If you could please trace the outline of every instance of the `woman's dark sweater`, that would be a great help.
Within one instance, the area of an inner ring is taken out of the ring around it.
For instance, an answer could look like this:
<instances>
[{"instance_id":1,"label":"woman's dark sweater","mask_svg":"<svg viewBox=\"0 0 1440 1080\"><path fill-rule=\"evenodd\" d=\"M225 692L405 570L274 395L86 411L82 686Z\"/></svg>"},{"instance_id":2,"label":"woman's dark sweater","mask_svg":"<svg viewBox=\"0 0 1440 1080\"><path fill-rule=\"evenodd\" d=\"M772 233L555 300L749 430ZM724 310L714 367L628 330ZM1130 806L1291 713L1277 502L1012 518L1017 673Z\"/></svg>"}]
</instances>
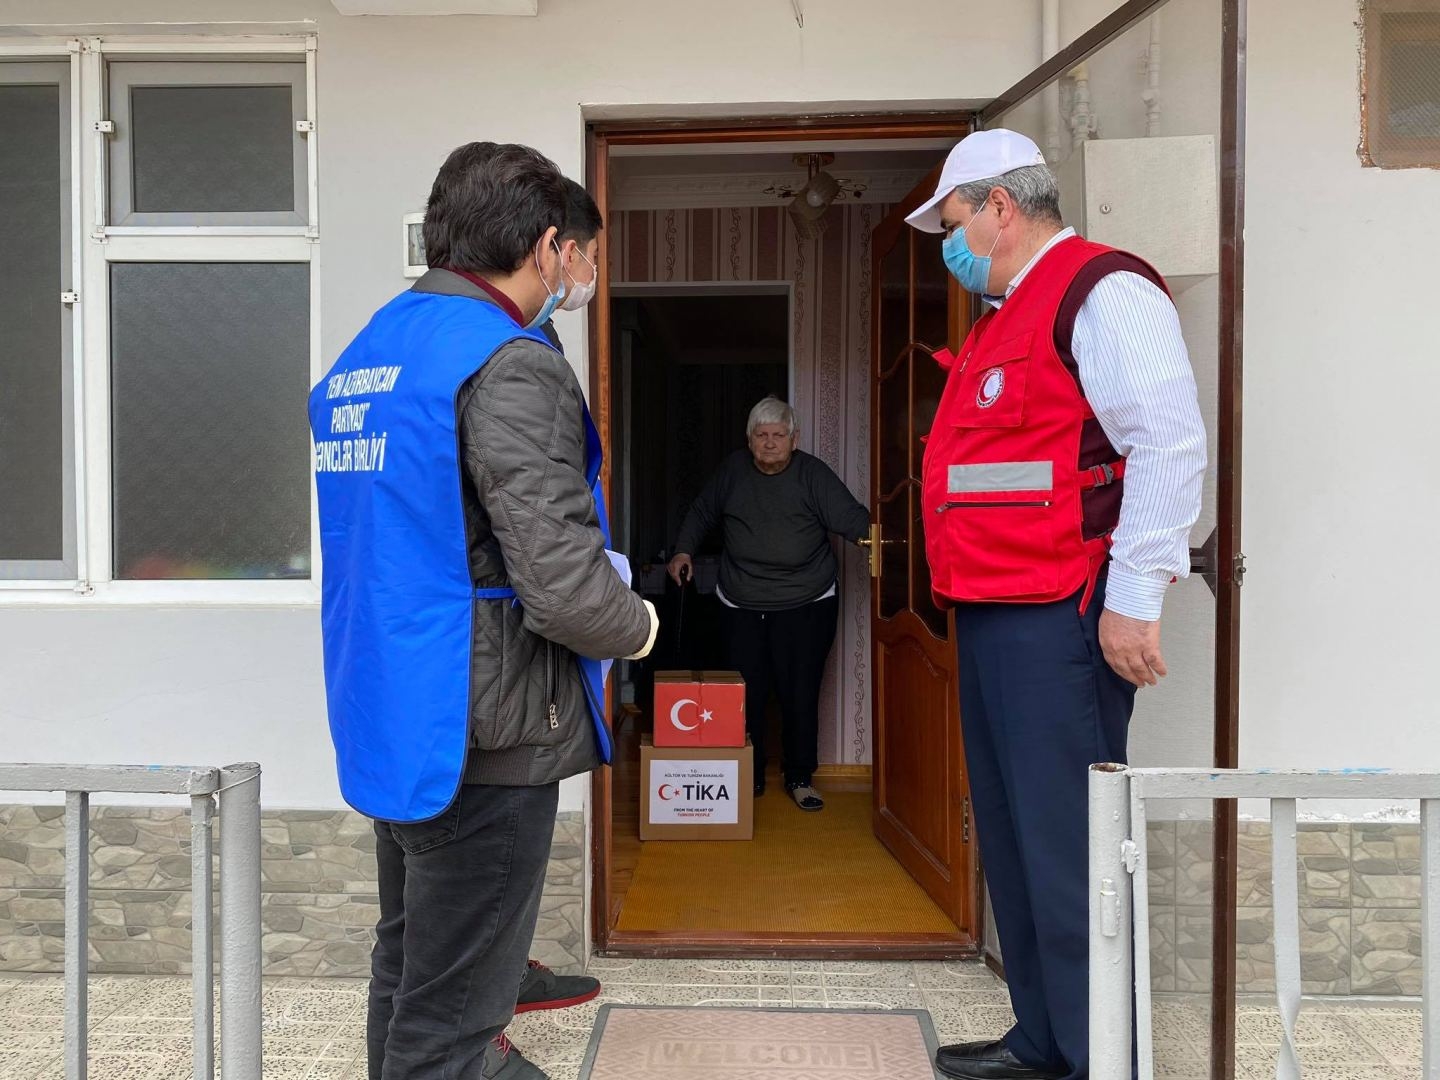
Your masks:
<instances>
[{"instance_id":1,"label":"woman's dark sweater","mask_svg":"<svg viewBox=\"0 0 1440 1080\"><path fill-rule=\"evenodd\" d=\"M726 459L688 511L677 541L676 552L693 555L716 525L722 529L723 547L719 583L725 598L737 607L763 611L781 611L801 606L823 596L836 582L838 569L829 536L836 533L851 543L869 534L869 512L824 462L797 450L785 470L772 476L760 472L748 450L739 451Z\"/></svg>"}]
</instances>

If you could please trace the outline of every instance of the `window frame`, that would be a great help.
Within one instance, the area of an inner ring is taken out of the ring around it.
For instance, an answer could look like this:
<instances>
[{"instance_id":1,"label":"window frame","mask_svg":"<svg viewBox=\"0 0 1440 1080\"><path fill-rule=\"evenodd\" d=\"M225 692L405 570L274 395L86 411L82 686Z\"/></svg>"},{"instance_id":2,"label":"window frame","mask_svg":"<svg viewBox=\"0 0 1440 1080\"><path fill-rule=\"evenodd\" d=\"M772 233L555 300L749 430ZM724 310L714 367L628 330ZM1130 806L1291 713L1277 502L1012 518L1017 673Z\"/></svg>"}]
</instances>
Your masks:
<instances>
[{"instance_id":1,"label":"window frame","mask_svg":"<svg viewBox=\"0 0 1440 1080\"><path fill-rule=\"evenodd\" d=\"M117 61L107 66L108 118L116 127L108 143L110 202L108 209L117 228L149 230L159 227L229 226L246 229L257 226L304 228L308 223L308 160L304 148L306 135L297 128L309 118L304 65L293 61L226 61L220 71L214 61L136 59ZM227 212L143 212L133 209L133 144L132 91L139 88L170 87L180 88L267 85L278 85L281 67L292 90L291 179L295 210L245 213Z\"/></svg>"},{"instance_id":2,"label":"window frame","mask_svg":"<svg viewBox=\"0 0 1440 1080\"><path fill-rule=\"evenodd\" d=\"M1438 23L1430 32L1404 36L1401 41L1430 43L1440 50L1440 0L1363 0L1361 10L1361 99L1362 114L1360 155L1364 166L1386 169L1417 168L1440 168L1440 132L1433 136L1407 137L1387 134L1384 125L1389 114L1386 84L1388 45L1396 43L1385 39L1385 16L1412 14L1434 16Z\"/></svg>"},{"instance_id":3,"label":"window frame","mask_svg":"<svg viewBox=\"0 0 1440 1080\"><path fill-rule=\"evenodd\" d=\"M319 604L320 557L318 519L313 482L309 491L311 568L309 580L117 580L114 573L109 266L115 262L299 262L309 265L309 381L312 386L322 377L320 267L316 110L316 35L225 39L211 37L0 39L0 58L70 63L71 225L72 248L74 422L76 564L75 575L43 580L0 577L0 605L234 606L311 607ZM303 56L306 157L305 223L285 226L265 225L169 224L118 226L108 225L110 156L108 63L125 60L270 62Z\"/></svg>"},{"instance_id":4,"label":"window frame","mask_svg":"<svg viewBox=\"0 0 1440 1080\"><path fill-rule=\"evenodd\" d=\"M80 410L80 322L75 304L66 304L65 298L74 292L80 271L77 238L80 213L78 194L79 157L75 151L78 126L78 95L74 68L67 55L4 59L4 81L9 85L59 85L59 122L56 132L60 163L62 213L61 236L62 269L60 294L53 298L62 319L61 357L62 375L62 550L60 560L0 559L0 581L17 583L16 588L44 588L67 584L80 576L83 561L84 531L77 494L82 485L76 435Z\"/></svg>"}]
</instances>

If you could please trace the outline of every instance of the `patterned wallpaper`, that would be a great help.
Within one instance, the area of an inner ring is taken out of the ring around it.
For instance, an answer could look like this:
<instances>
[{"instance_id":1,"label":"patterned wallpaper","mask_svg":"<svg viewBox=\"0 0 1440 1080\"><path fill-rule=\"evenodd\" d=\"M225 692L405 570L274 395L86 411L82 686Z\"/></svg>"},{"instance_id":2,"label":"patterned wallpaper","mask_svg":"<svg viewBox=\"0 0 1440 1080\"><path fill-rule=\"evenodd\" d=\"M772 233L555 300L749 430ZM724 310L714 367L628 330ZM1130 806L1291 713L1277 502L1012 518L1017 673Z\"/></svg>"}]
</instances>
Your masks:
<instances>
[{"instance_id":1,"label":"patterned wallpaper","mask_svg":"<svg viewBox=\"0 0 1440 1080\"><path fill-rule=\"evenodd\" d=\"M608 221L609 271L614 284L657 282L789 282L793 293L793 353L796 408L800 418L802 447L828 463L863 502L869 503L869 375L871 278L870 233L889 209L883 205L849 204L831 207L829 228L816 239L803 241L796 236L782 205L764 207L618 211ZM822 691L820 754L822 763L869 764L871 757L869 583L863 554L847 545L841 574L841 624Z\"/></svg>"}]
</instances>

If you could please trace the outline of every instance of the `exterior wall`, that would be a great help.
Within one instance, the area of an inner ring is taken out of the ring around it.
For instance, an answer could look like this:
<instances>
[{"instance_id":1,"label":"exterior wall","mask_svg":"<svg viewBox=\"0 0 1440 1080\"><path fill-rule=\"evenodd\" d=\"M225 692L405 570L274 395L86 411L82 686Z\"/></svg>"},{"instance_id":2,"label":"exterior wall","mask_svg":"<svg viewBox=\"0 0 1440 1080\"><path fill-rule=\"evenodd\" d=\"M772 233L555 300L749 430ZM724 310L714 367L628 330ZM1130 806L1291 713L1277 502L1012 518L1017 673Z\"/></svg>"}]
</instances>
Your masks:
<instances>
[{"instance_id":1,"label":"exterior wall","mask_svg":"<svg viewBox=\"0 0 1440 1080\"><path fill-rule=\"evenodd\" d=\"M764 207L617 212L610 224L610 275L615 284L650 282L778 281L792 284L794 300L792 346L795 407L799 413L803 448L828 463L861 501L869 505L870 235L888 211L886 206L861 203L832 206L830 227L815 240L799 241L782 204ZM870 657L870 581L863 553L847 545L842 548L841 614L839 631L821 691L820 762L836 764L871 763Z\"/></svg>"},{"instance_id":2,"label":"exterior wall","mask_svg":"<svg viewBox=\"0 0 1440 1080\"><path fill-rule=\"evenodd\" d=\"M1400 823L1303 822L1298 833L1301 971L1304 993L1320 995L1417 995L1421 993L1419 825ZM1152 985L1155 990L1207 995L1211 990L1213 831L1208 821L1153 822L1149 831ZM1275 971L1270 825L1265 822L1241 822L1237 893L1237 987L1243 993L1274 993Z\"/></svg>"},{"instance_id":3,"label":"exterior wall","mask_svg":"<svg viewBox=\"0 0 1440 1080\"><path fill-rule=\"evenodd\" d=\"M1440 585L1431 570L1437 527L1433 404L1440 395L1440 354L1430 316L1440 289L1440 264L1433 256L1433 238L1440 235L1440 171L1363 169L1356 153L1359 131L1357 6L1353 0L1273 0L1251 6L1246 273L1244 547L1250 561L1242 611L1242 759L1246 765L1440 767L1434 696L1434 657L1440 645ZM1322 812L1354 814L1354 807L1336 806Z\"/></svg>"},{"instance_id":4,"label":"exterior wall","mask_svg":"<svg viewBox=\"0 0 1440 1080\"><path fill-rule=\"evenodd\" d=\"M980 0L904 0L897 6L837 0L807 12L803 32L783 2L743 0L727 5L721 19L708 6L649 0L607 0L603 12L579 0L544 0L540 17L346 18L322 0L171 0L76 0L60 10L49 0L0 0L0 37L8 24L54 24L54 32L155 33L159 22L188 31L236 32L238 21L250 32L317 31L323 361L331 361L374 309L407 284L400 274L400 217L422 207L436 168L451 147L472 139L520 140L541 148L570 175L582 175L584 116L590 114L719 115L946 106L988 98L1033 65L1037 57L1031 12L1001 21L984 19ZM316 606L265 608L17 607L13 597L0 596L0 723L7 759L26 760L262 762L267 807L326 809L340 806L323 717ZM584 316L562 314L556 320L577 370L586 367ZM581 808L587 785L580 779L563 787L561 808ZM965 64L914 61L964 54Z\"/></svg>"}]
</instances>

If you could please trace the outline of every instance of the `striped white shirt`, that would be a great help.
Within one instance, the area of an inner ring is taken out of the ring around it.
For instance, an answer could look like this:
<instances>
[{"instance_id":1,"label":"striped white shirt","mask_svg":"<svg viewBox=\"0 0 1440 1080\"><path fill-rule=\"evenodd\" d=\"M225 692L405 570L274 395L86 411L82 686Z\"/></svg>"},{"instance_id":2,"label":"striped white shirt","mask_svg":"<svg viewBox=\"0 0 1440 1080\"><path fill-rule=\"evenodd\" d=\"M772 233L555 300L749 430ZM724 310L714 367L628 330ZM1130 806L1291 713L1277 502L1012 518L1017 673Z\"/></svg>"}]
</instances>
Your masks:
<instances>
[{"instance_id":1,"label":"striped white shirt","mask_svg":"<svg viewBox=\"0 0 1440 1080\"><path fill-rule=\"evenodd\" d=\"M1071 345L1084 393L1112 445L1126 460L1123 501L1113 543L1105 606L1119 614L1150 621L1160 619L1165 590L1172 578L1189 576L1189 536L1200 510L1207 455L1207 439L1193 374L1175 306L1162 290L1137 273L1116 272L1101 278L1077 313ZM1056 234L1010 282L1005 297L983 298L998 308L1051 247L1077 234L1070 227Z\"/></svg>"}]
</instances>

